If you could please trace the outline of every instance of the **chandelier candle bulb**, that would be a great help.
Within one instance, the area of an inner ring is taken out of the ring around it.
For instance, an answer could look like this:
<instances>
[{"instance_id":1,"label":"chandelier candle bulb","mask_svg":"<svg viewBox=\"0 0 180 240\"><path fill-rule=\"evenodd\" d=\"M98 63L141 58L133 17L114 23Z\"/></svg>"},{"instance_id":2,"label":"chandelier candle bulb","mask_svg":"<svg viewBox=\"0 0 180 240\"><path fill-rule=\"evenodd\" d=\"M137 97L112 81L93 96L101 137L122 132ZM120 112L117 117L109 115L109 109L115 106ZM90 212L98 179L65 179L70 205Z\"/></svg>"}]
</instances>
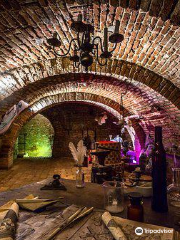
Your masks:
<instances>
[{"instance_id":1,"label":"chandelier candle bulb","mask_svg":"<svg viewBox=\"0 0 180 240\"><path fill-rule=\"evenodd\" d=\"M106 26L104 29L104 52L107 52L108 50L108 29Z\"/></svg>"},{"instance_id":2,"label":"chandelier candle bulb","mask_svg":"<svg viewBox=\"0 0 180 240\"><path fill-rule=\"evenodd\" d=\"M118 20L116 20L115 29L114 33L116 34L117 33L118 34L119 33L120 21Z\"/></svg>"},{"instance_id":3,"label":"chandelier candle bulb","mask_svg":"<svg viewBox=\"0 0 180 240\"><path fill-rule=\"evenodd\" d=\"M77 50L75 46L74 48L74 56L78 55L77 54Z\"/></svg>"}]
</instances>

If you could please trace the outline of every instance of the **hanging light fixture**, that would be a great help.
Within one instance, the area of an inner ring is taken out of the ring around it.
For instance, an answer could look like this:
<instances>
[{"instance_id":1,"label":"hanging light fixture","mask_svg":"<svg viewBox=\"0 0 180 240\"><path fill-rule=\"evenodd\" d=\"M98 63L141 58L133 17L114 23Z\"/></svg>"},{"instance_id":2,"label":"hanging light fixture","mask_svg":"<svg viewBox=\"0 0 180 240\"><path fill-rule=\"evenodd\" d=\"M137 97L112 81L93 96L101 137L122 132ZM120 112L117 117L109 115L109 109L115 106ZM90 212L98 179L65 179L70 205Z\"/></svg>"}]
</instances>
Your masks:
<instances>
[{"instance_id":1,"label":"hanging light fixture","mask_svg":"<svg viewBox=\"0 0 180 240\"><path fill-rule=\"evenodd\" d=\"M77 69L81 64L87 72L89 66L91 66L95 58L99 65L104 66L107 64L107 60L112 57L112 54L116 48L118 43L122 42L124 38L122 34L119 33L119 28L120 24L119 20L116 20L115 28L114 33L109 36L109 32L107 26L105 26L104 31L104 35L103 39L98 36L94 37L94 26L88 23L84 23L82 20L82 14L79 14L77 21L73 21L71 25L71 29L76 32L77 36L70 41L68 49L66 53L62 54L59 52L61 45L62 45L57 33L54 33L53 37L47 40L47 43L53 47L54 52L56 56L63 57L69 55L71 60ZM109 43L115 44L110 52L108 47ZM71 51L73 53L71 56Z\"/></svg>"}]
</instances>

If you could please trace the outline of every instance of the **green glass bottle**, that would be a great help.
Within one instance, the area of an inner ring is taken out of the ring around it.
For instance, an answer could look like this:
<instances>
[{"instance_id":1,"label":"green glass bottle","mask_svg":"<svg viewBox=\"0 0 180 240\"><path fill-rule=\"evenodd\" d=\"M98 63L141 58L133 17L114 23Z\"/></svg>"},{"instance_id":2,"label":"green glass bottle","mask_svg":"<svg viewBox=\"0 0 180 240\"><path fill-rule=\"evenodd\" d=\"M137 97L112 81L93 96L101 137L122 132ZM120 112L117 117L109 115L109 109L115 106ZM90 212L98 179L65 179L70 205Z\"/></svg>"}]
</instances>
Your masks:
<instances>
[{"instance_id":1,"label":"green glass bottle","mask_svg":"<svg viewBox=\"0 0 180 240\"><path fill-rule=\"evenodd\" d=\"M167 191L166 172L167 172L166 167L166 153L163 146L162 139L162 127L157 126L159 127L155 127L155 148L153 153L152 162L152 181L153 191L152 204L152 208L154 211L161 212L167 212L168 210L167 195Z\"/></svg>"}]
</instances>

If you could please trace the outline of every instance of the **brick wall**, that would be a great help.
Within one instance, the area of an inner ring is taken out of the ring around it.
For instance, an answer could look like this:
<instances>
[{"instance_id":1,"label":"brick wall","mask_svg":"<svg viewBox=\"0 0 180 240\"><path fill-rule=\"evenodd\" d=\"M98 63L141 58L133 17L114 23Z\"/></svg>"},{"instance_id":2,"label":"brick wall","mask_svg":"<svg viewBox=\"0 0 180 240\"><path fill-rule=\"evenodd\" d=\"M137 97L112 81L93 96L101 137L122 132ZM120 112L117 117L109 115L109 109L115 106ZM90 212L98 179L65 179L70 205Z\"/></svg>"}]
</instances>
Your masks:
<instances>
[{"instance_id":1,"label":"brick wall","mask_svg":"<svg viewBox=\"0 0 180 240\"><path fill-rule=\"evenodd\" d=\"M101 114L104 110L90 105L77 103L65 103L65 104L48 109L41 113L48 118L51 122L55 132L54 136L53 153L53 157L57 158L71 156L71 154L69 150L68 145L70 141L77 145L78 141L82 139L83 137L87 136L87 131L90 136L93 140L96 131L96 141L103 140L109 140L109 135L116 136L119 132L119 127L112 123L116 119L110 115L109 116L106 123L100 126L95 120L95 117L99 114Z\"/></svg>"},{"instance_id":2,"label":"brick wall","mask_svg":"<svg viewBox=\"0 0 180 240\"><path fill-rule=\"evenodd\" d=\"M47 40L56 31L62 41L61 50L66 53L67 45L75 35L70 26L72 21L76 20L78 12L83 12L82 1L67 0L63 1L40 0L26 2L18 0L0 1L1 19L0 30L1 34L0 39L0 116L21 99L32 105L39 105L45 108L54 103L58 103L66 100L74 94L74 98L85 99L89 94L97 102L103 102L117 109L120 93L129 87L124 104L128 114L138 114L143 117L138 121L138 131L140 125L144 132L152 135L154 131L154 126L160 125L164 128L165 144L168 149L174 143L179 145L180 139L180 70L179 66L180 32L180 0L168 0L164 1L148 0L136 1L124 0L120 1L116 0L100 1L92 0L88 10L88 19L94 23L95 35L103 37L103 29L105 25L109 26L114 25L116 20L120 20L120 33L124 35L124 41L119 45L106 66L102 67L95 61L89 69L89 74L84 74L83 68L74 69L69 57L57 58L47 44ZM0 138L3 139L1 146L0 160L3 166L12 164L12 149L19 130L28 118L23 114L9 132ZM87 86L83 88L77 84L86 82ZM140 138L143 145L144 134ZM76 86L72 85L68 82L74 82ZM154 112L154 105L158 106ZM112 49L111 43L108 49ZM71 94L75 87L75 93Z\"/></svg>"},{"instance_id":3,"label":"brick wall","mask_svg":"<svg viewBox=\"0 0 180 240\"><path fill-rule=\"evenodd\" d=\"M13 156L15 143L21 129L24 125L28 121L39 112L41 112L46 109L48 109L55 105L65 102L71 102L82 103L82 102L101 107L104 111L106 111L117 118L118 116L119 118L119 104L109 99L104 97L91 94L83 93L85 94L73 93L65 93L67 94L63 94L60 96L55 96L55 99L49 99L37 105L41 108L35 108L36 110L35 112L29 109L27 109L20 114L15 120L12 124L8 131L4 134L0 136L0 140L2 141L2 145L0 151L0 168L8 168L12 166L13 162ZM137 120L137 123L135 123L136 127L136 132L140 142L142 148L144 144L144 137L145 139L144 133ZM128 112L125 108L125 117L128 113Z\"/></svg>"}]
</instances>

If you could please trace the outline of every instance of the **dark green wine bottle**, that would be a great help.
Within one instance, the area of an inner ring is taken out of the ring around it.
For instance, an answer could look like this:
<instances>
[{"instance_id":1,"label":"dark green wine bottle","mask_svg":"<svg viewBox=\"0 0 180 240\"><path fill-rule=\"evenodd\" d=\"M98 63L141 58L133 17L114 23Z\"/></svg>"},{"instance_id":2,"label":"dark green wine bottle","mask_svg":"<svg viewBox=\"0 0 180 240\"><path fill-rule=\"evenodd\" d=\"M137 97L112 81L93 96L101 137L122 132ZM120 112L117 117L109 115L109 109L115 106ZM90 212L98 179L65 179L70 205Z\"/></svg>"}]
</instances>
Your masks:
<instances>
[{"instance_id":1,"label":"dark green wine bottle","mask_svg":"<svg viewBox=\"0 0 180 240\"><path fill-rule=\"evenodd\" d=\"M157 126L159 127L155 127L155 146L152 158L152 183L153 191L152 204L152 208L154 211L161 212L167 212L168 210L167 197L167 193L166 168L166 153L163 146L162 139L162 127Z\"/></svg>"}]
</instances>

